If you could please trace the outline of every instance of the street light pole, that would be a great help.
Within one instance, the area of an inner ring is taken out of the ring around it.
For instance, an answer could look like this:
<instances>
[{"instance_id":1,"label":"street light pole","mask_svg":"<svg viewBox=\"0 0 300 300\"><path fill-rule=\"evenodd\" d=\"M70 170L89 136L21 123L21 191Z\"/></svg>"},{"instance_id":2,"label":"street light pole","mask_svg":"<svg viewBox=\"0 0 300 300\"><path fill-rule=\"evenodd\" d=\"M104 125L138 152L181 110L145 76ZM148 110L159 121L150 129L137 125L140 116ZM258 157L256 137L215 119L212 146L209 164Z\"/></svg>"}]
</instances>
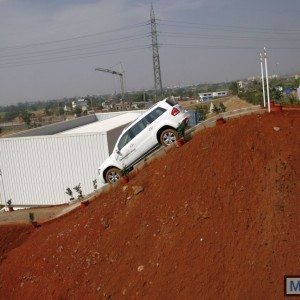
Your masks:
<instances>
[{"instance_id":1,"label":"street light pole","mask_svg":"<svg viewBox=\"0 0 300 300\"><path fill-rule=\"evenodd\" d=\"M264 78L263 69L263 62L262 55L260 52L260 57L261 73L262 86L263 92L263 107L266 107L265 90Z\"/></svg>"},{"instance_id":2,"label":"street light pole","mask_svg":"<svg viewBox=\"0 0 300 300\"><path fill-rule=\"evenodd\" d=\"M270 112L271 111L270 106L270 101L269 88L268 73L267 58L266 46L265 48L264 46L264 52L265 68L266 77L267 93L268 108L268 112Z\"/></svg>"}]
</instances>

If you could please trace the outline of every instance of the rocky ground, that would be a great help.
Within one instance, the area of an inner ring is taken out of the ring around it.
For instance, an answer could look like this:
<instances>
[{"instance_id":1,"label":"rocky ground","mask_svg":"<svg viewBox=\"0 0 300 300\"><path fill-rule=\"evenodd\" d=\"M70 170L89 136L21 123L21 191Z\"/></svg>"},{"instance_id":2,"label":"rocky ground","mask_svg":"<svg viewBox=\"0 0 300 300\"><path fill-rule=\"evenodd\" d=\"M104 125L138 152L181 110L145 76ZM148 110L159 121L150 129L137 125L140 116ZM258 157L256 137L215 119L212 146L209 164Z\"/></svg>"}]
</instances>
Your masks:
<instances>
[{"instance_id":1,"label":"rocky ground","mask_svg":"<svg viewBox=\"0 0 300 300\"><path fill-rule=\"evenodd\" d=\"M0 227L0 299L55 299L78 298L93 299L97 298L116 299L124 298L163 299L215 299L219 298L242 299L277 299L283 297L283 276L287 274L300 274L300 246L299 241L300 211L299 199L300 189L300 111L287 111L282 113L253 115L231 120L225 124L196 133L190 141L180 148L172 148L168 153L150 161L141 170L132 174L128 185L119 184L100 195L85 208L79 208L60 218L43 224L36 229L27 225L13 224Z\"/></svg>"}]
</instances>

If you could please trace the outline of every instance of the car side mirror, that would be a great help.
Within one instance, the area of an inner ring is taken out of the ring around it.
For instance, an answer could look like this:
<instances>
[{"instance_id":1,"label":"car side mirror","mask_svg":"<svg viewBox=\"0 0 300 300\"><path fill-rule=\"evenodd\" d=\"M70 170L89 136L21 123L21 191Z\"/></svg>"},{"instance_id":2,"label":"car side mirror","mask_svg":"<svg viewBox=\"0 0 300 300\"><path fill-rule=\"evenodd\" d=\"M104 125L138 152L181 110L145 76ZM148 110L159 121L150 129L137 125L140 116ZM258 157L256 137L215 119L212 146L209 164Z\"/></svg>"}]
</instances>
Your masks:
<instances>
[{"instance_id":1,"label":"car side mirror","mask_svg":"<svg viewBox=\"0 0 300 300\"><path fill-rule=\"evenodd\" d=\"M121 153L119 149L116 149L115 152L119 155L121 155Z\"/></svg>"}]
</instances>

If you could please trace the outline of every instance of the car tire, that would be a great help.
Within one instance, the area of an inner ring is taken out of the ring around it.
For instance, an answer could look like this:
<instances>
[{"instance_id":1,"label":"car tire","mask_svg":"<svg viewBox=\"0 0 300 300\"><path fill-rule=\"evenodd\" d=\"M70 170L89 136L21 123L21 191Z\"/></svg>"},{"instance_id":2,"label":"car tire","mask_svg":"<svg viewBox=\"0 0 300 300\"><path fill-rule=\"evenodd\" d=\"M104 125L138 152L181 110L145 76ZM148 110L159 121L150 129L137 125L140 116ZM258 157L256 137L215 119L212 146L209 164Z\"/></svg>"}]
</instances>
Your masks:
<instances>
[{"instance_id":1,"label":"car tire","mask_svg":"<svg viewBox=\"0 0 300 300\"><path fill-rule=\"evenodd\" d=\"M108 183L112 184L117 182L122 176L121 170L117 168L114 167L109 169L108 170L105 175L105 178Z\"/></svg>"},{"instance_id":2,"label":"car tire","mask_svg":"<svg viewBox=\"0 0 300 300\"><path fill-rule=\"evenodd\" d=\"M162 146L169 146L175 143L178 138L178 133L175 129L169 128L161 132L160 137L160 142Z\"/></svg>"}]
</instances>

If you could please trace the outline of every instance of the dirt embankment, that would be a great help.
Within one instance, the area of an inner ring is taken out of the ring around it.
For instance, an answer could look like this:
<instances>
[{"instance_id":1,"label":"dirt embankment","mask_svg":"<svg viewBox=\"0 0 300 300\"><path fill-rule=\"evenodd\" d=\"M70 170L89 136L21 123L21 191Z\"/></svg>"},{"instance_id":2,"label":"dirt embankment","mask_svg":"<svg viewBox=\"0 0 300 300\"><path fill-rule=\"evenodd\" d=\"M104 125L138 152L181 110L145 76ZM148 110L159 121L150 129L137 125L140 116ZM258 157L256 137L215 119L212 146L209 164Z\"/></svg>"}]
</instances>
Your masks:
<instances>
[{"instance_id":1,"label":"dirt embankment","mask_svg":"<svg viewBox=\"0 0 300 300\"><path fill-rule=\"evenodd\" d=\"M3 257L0 267L0 299L32 299L81 298L89 299L102 298L112 299L129 298L162 299L207 299L218 298L277 299L283 297L283 275L300 273L299 217L300 213L299 197L300 191L300 114L294 110L281 114L253 115L229 121L227 124L206 130L194 135L193 139L182 147L170 150L167 155L158 158L147 165L137 174L133 174L128 186L120 185L101 195L87 207L73 212L66 216L34 230L26 240L3 251ZM133 186L139 186L144 189L135 195Z\"/></svg>"}]
</instances>

